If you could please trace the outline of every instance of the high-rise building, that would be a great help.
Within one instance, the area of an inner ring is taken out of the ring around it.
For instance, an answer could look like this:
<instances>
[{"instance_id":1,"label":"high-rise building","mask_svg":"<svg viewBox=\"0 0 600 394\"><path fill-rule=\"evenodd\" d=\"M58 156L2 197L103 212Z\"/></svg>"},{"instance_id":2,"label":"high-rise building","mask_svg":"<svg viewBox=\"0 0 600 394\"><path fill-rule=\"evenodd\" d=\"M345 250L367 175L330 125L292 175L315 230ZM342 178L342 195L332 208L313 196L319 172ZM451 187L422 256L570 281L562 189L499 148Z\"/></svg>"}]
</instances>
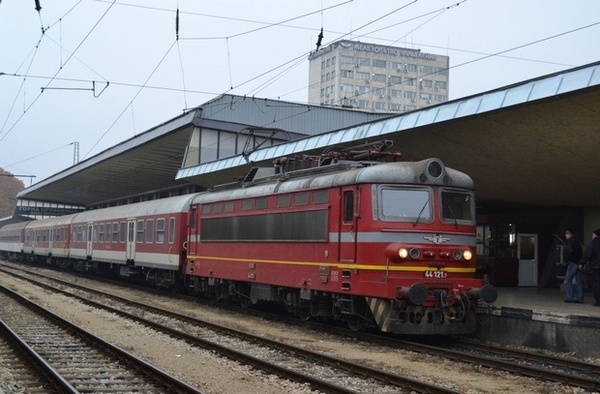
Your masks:
<instances>
[{"instance_id":1,"label":"high-rise building","mask_svg":"<svg viewBox=\"0 0 600 394\"><path fill-rule=\"evenodd\" d=\"M309 54L309 103L367 110L378 112L405 112L447 101L449 94L449 57L440 55L421 52L421 50L381 45L345 40L340 40Z\"/></svg>"}]
</instances>

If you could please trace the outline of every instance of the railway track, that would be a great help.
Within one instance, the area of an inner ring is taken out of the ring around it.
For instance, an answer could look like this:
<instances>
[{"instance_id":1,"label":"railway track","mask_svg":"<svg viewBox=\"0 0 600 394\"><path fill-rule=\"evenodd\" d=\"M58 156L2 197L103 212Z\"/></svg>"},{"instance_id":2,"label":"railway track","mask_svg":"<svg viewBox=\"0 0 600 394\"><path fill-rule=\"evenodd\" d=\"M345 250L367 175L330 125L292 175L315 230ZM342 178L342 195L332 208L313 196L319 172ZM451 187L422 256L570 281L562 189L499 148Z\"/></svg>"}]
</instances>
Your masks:
<instances>
[{"instance_id":1,"label":"railway track","mask_svg":"<svg viewBox=\"0 0 600 394\"><path fill-rule=\"evenodd\" d=\"M312 327L319 331L327 331L335 334L354 337L357 339L376 343L380 345L403 349L421 354L427 354L448 359L480 366L495 370L500 370L545 381L550 381L594 391L600 391L600 365L580 361L570 358L565 358L484 344L477 343L473 341L454 340L449 343L434 345L403 340L360 332L352 332L327 325L303 322L308 327ZM276 320L287 320L278 316ZM71 286L67 281L63 284ZM299 324L296 319L293 324Z\"/></svg>"},{"instance_id":2,"label":"railway track","mask_svg":"<svg viewBox=\"0 0 600 394\"><path fill-rule=\"evenodd\" d=\"M22 348L27 348L31 359L35 359L38 369L43 369L50 378L51 384L58 385L58 391L70 393L88 392L103 393L113 392L178 393L193 393L198 394L202 392L169 375L138 358L107 342L7 288L0 285L0 310L5 328L4 332L10 332L10 341Z\"/></svg>"},{"instance_id":3,"label":"railway track","mask_svg":"<svg viewBox=\"0 0 600 394\"><path fill-rule=\"evenodd\" d=\"M6 270L2 271L54 292L59 292L96 308L109 311L126 319L134 320L151 328L199 347L212 350L222 355L287 379L308 384L314 389L329 393L357 393L366 392L389 393L409 392L424 393L457 393L454 390L364 365L351 362L277 341L175 313L89 288L53 278L44 277L44 282ZM36 273L28 273L37 276L43 276Z\"/></svg>"}]
</instances>

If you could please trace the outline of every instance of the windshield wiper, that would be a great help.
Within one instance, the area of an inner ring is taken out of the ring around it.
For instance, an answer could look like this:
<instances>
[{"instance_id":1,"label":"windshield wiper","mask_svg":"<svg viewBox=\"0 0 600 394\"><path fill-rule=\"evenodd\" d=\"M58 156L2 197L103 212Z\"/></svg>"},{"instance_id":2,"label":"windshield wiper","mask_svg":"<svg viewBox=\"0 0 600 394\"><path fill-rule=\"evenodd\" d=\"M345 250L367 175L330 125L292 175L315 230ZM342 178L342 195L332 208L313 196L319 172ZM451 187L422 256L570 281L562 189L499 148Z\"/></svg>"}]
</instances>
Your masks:
<instances>
[{"instance_id":1,"label":"windshield wiper","mask_svg":"<svg viewBox=\"0 0 600 394\"><path fill-rule=\"evenodd\" d=\"M446 201L446 205L450 212L452 216L452 219L454 219L455 225L455 227L459 228L458 227L458 222L456 216L453 211L448 201Z\"/></svg>"},{"instance_id":2,"label":"windshield wiper","mask_svg":"<svg viewBox=\"0 0 600 394\"><path fill-rule=\"evenodd\" d=\"M429 200L426 200L425 203L421 209L417 217L415 222L413 223L413 227L417 225L419 221L422 214L423 214L424 210L429 203Z\"/></svg>"}]
</instances>

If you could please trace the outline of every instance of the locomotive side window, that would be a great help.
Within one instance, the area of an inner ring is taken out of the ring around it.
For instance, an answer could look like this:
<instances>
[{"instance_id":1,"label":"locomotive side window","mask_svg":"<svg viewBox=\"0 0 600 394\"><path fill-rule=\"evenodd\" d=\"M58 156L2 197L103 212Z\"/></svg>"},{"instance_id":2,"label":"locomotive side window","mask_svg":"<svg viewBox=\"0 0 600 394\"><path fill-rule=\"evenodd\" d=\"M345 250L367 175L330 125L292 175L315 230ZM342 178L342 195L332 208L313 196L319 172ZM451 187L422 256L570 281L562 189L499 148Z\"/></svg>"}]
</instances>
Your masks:
<instances>
[{"instance_id":1,"label":"locomotive side window","mask_svg":"<svg viewBox=\"0 0 600 394\"><path fill-rule=\"evenodd\" d=\"M467 221L471 223L473 222L474 214L474 200L472 194L468 192L449 190L442 190L441 195L441 204L442 220L448 222Z\"/></svg>"},{"instance_id":2,"label":"locomotive side window","mask_svg":"<svg viewBox=\"0 0 600 394\"><path fill-rule=\"evenodd\" d=\"M233 201L228 201L224 203L223 208L223 212L233 212L234 210L234 205Z\"/></svg>"},{"instance_id":3,"label":"locomotive side window","mask_svg":"<svg viewBox=\"0 0 600 394\"><path fill-rule=\"evenodd\" d=\"M309 202L309 194L306 192L302 192L304 193L298 193L294 195L294 204L298 206L303 205L307 205Z\"/></svg>"},{"instance_id":4,"label":"locomotive side window","mask_svg":"<svg viewBox=\"0 0 600 394\"><path fill-rule=\"evenodd\" d=\"M242 210L251 210L253 205L252 202L254 201L251 199L245 199L247 200L242 200Z\"/></svg>"},{"instance_id":5,"label":"locomotive side window","mask_svg":"<svg viewBox=\"0 0 600 394\"><path fill-rule=\"evenodd\" d=\"M291 204L291 200L290 195L281 195L277 196L277 206L280 207L289 207Z\"/></svg>"},{"instance_id":6,"label":"locomotive side window","mask_svg":"<svg viewBox=\"0 0 600 394\"><path fill-rule=\"evenodd\" d=\"M380 219L386 221L401 221L424 222L431 222L433 214L430 189L422 188L403 188L381 187L380 210Z\"/></svg>"},{"instance_id":7,"label":"locomotive side window","mask_svg":"<svg viewBox=\"0 0 600 394\"><path fill-rule=\"evenodd\" d=\"M207 214L211 213L211 206L210 204L206 204L202 206L202 214Z\"/></svg>"},{"instance_id":8,"label":"locomotive side window","mask_svg":"<svg viewBox=\"0 0 600 394\"><path fill-rule=\"evenodd\" d=\"M256 209L266 209L267 207L267 198L265 197L259 197L261 198L256 198Z\"/></svg>"},{"instance_id":9,"label":"locomotive side window","mask_svg":"<svg viewBox=\"0 0 600 394\"><path fill-rule=\"evenodd\" d=\"M343 204L344 202L343 211L343 220L345 223L349 223L353 221L354 205L354 195L353 191L344 191L343 198Z\"/></svg>"},{"instance_id":10,"label":"locomotive side window","mask_svg":"<svg viewBox=\"0 0 600 394\"><path fill-rule=\"evenodd\" d=\"M318 191L315 191L313 197L313 202L316 204L324 203L328 203L329 201L329 194L327 190L322 190Z\"/></svg>"}]
</instances>

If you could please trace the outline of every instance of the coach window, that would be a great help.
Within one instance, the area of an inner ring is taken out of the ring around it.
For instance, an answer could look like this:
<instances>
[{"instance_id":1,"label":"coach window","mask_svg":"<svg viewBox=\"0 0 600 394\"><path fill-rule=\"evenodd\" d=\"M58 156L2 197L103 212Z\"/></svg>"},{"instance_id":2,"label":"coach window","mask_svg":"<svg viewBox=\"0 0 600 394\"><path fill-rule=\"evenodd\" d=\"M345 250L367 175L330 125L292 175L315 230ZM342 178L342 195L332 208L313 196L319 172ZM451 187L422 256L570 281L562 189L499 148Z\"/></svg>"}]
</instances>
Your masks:
<instances>
[{"instance_id":1,"label":"coach window","mask_svg":"<svg viewBox=\"0 0 600 394\"><path fill-rule=\"evenodd\" d=\"M137 225L136 242L139 243L143 243L144 237L144 221L142 220L138 221L137 220Z\"/></svg>"},{"instance_id":2,"label":"coach window","mask_svg":"<svg viewBox=\"0 0 600 394\"><path fill-rule=\"evenodd\" d=\"M105 241L106 243L110 243L112 238L111 227L111 223L106 223L106 228Z\"/></svg>"},{"instance_id":3,"label":"coach window","mask_svg":"<svg viewBox=\"0 0 600 394\"><path fill-rule=\"evenodd\" d=\"M154 220L152 219L148 219L146 222L146 243L151 243L153 242L154 232Z\"/></svg>"},{"instance_id":4,"label":"coach window","mask_svg":"<svg viewBox=\"0 0 600 394\"><path fill-rule=\"evenodd\" d=\"M104 243L105 239L105 226L104 224L100 224L99 227L99 241L100 243ZM78 235L78 241L79 239L79 233Z\"/></svg>"},{"instance_id":5,"label":"coach window","mask_svg":"<svg viewBox=\"0 0 600 394\"><path fill-rule=\"evenodd\" d=\"M354 195L353 191L345 191L343 195L344 206L343 209L343 220L345 223L349 223L353 221L354 203Z\"/></svg>"},{"instance_id":6,"label":"coach window","mask_svg":"<svg viewBox=\"0 0 600 394\"><path fill-rule=\"evenodd\" d=\"M119 223L116 222L112 224L112 233L113 233L112 237L112 241L113 243L117 243L119 239Z\"/></svg>"},{"instance_id":7,"label":"coach window","mask_svg":"<svg viewBox=\"0 0 600 394\"><path fill-rule=\"evenodd\" d=\"M176 218L172 217L170 218L169 219L169 236L168 234L169 240L169 244L173 244L174 243L175 233L175 219Z\"/></svg>"},{"instance_id":8,"label":"coach window","mask_svg":"<svg viewBox=\"0 0 600 394\"><path fill-rule=\"evenodd\" d=\"M156 242L161 244L164 243L165 221L164 219L157 219L156 226Z\"/></svg>"},{"instance_id":9,"label":"coach window","mask_svg":"<svg viewBox=\"0 0 600 394\"><path fill-rule=\"evenodd\" d=\"M266 197L262 197L260 198L256 198L256 203L255 201L256 207L256 209L266 209L267 207L267 199Z\"/></svg>"},{"instance_id":10,"label":"coach window","mask_svg":"<svg viewBox=\"0 0 600 394\"><path fill-rule=\"evenodd\" d=\"M126 222L120 222L120 233L119 242L121 243L125 243L126 237Z\"/></svg>"}]
</instances>

